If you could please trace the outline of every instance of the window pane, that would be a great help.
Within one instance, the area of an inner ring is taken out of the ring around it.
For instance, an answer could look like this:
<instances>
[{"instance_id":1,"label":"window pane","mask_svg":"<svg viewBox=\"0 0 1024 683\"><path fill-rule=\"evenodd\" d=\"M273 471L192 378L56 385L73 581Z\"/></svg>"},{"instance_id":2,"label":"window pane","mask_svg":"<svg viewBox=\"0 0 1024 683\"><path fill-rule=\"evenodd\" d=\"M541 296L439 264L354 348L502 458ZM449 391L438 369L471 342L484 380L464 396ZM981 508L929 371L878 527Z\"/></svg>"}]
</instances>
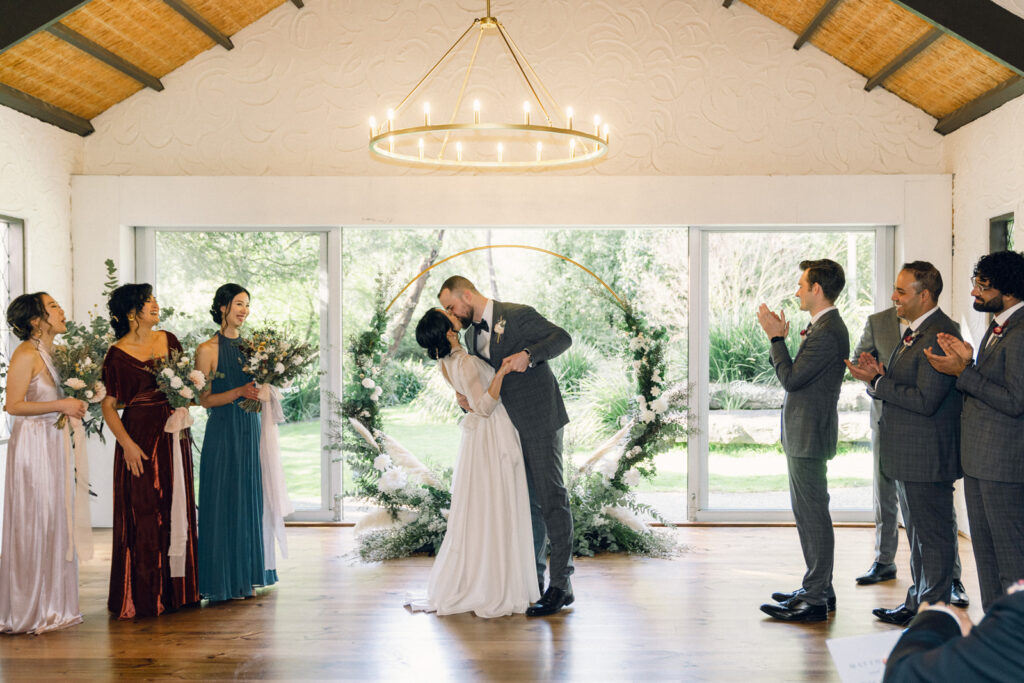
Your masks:
<instances>
[{"instance_id":1,"label":"window pane","mask_svg":"<svg viewBox=\"0 0 1024 683\"><path fill-rule=\"evenodd\" d=\"M156 231L156 294L163 308L172 307L175 313L169 319L164 314L165 328L175 333L189 350L215 333L217 328L209 312L214 293L220 285L235 281L251 293L251 311L246 327L251 329L265 323L280 325L315 347L321 348L320 292L321 270L321 234L312 232L202 232ZM280 426L280 439L285 476L290 496L297 510L319 510L322 506L321 470L322 454L320 411L320 374L315 367L308 375L284 390L285 423ZM194 462L196 482L198 487L202 444L206 421L206 411L194 410L195 425L192 430L198 448Z\"/></svg>"},{"instance_id":2,"label":"window pane","mask_svg":"<svg viewBox=\"0 0 1024 683\"><path fill-rule=\"evenodd\" d=\"M709 378L709 509L790 509L786 460L780 442L780 410L784 393L768 360L768 340L754 314L762 301L775 311L783 310L791 326L787 342L795 355L799 342L799 330L809 322L809 314L800 310L795 294L800 274L798 263L805 259L831 258L843 265L848 283L836 304L848 328L852 350L858 341L867 316L874 311L874 232L717 232L708 234ZM870 407L862 383L846 378L840 401L840 441L837 456L829 462L828 473L832 508L863 509L871 506L872 462L868 413Z\"/></svg>"}]
</instances>

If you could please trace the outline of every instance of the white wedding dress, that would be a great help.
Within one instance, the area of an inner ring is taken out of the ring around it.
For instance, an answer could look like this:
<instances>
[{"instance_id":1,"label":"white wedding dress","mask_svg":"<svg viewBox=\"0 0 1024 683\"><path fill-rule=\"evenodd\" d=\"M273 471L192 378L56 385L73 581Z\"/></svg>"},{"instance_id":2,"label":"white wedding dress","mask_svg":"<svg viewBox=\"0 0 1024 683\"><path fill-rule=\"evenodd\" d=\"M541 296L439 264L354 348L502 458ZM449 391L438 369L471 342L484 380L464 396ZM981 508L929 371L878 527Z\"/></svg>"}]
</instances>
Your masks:
<instances>
[{"instance_id":1,"label":"white wedding dress","mask_svg":"<svg viewBox=\"0 0 1024 683\"><path fill-rule=\"evenodd\" d=\"M490 366L458 345L440 363L448 381L456 391L466 396L473 411L465 416L461 425L462 436L452 484L452 499L446 534L429 576L426 599L410 600L407 604L415 610L435 611L439 616L473 611L479 617L498 617L523 612L540 597L536 575L529 501L525 470L519 437L503 405L486 392L495 373Z\"/></svg>"}]
</instances>

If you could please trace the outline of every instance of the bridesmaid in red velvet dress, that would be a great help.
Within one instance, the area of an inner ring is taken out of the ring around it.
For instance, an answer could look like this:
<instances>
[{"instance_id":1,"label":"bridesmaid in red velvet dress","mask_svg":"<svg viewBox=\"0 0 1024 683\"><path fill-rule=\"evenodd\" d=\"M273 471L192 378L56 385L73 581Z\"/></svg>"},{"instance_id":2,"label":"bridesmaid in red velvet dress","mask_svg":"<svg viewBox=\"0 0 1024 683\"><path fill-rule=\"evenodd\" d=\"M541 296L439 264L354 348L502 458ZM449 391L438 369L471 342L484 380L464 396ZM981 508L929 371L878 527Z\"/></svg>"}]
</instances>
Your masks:
<instances>
[{"instance_id":1,"label":"bridesmaid in red velvet dress","mask_svg":"<svg viewBox=\"0 0 1024 683\"><path fill-rule=\"evenodd\" d=\"M196 524L192 462L188 430L182 431L181 450L183 457L188 527L185 554L184 576L173 578L169 558L173 480L173 434L164 431L165 424L172 411L163 393L158 389L152 371L154 360L182 347L173 334L153 329L159 322L159 307L149 284L126 284L113 291L108 302L111 324L118 341L110 347L104 362L103 377L108 393L102 404L104 419L116 439L113 486L114 504L112 557L108 609L122 619L156 615L200 602L196 569ZM117 409L124 406L123 413L118 417Z\"/></svg>"}]
</instances>

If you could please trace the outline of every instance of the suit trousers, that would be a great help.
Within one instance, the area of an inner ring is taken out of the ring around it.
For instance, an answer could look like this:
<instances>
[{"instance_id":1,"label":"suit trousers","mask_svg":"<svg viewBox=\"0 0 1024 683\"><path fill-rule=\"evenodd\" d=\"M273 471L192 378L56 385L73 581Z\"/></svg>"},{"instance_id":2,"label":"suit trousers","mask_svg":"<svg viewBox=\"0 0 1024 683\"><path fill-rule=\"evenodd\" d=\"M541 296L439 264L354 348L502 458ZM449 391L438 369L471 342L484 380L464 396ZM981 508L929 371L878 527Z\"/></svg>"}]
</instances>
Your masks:
<instances>
[{"instance_id":1,"label":"suit trousers","mask_svg":"<svg viewBox=\"0 0 1024 683\"><path fill-rule=\"evenodd\" d=\"M832 583L834 560L834 534L829 508L830 497L827 488L827 460L811 458L795 458L787 456L791 502L806 569L802 582L801 599L812 605L824 605L827 599L835 596Z\"/></svg>"},{"instance_id":2,"label":"suit trousers","mask_svg":"<svg viewBox=\"0 0 1024 683\"><path fill-rule=\"evenodd\" d=\"M1024 577L1024 484L987 481L965 475L965 491L972 542L979 578L983 608L987 612L993 603L1003 595L1008 587Z\"/></svg>"},{"instance_id":3,"label":"suit trousers","mask_svg":"<svg viewBox=\"0 0 1024 683\"><path fill-rule=\"evenodd\" d=\"M520 435L524 458L531 506L531 516L539 584L543 584L545 569L547 565L548 545L550 541L550 585L564 590L569 589L569 577L575 571L572 558L573 538L573 526L571 510L563 475L562 428L553 433L546 435Z\"/></svg>"},{"instance_id":4,"label":"suit trousers","mask_svg":"<svg viewBox=\"0 0 1024 683\"><path fill-rule=\"evenodd\" d=\"M910 566L912 583L908 590L905 602L906 608L916 612L921 602L949 603L953 579L954 551L957 540L953 502L953 481L933 482L914 482L897 479L897 484L902 493L901 502L904 506L904 517L910 549Z\"/></svg>"}]
</instances>

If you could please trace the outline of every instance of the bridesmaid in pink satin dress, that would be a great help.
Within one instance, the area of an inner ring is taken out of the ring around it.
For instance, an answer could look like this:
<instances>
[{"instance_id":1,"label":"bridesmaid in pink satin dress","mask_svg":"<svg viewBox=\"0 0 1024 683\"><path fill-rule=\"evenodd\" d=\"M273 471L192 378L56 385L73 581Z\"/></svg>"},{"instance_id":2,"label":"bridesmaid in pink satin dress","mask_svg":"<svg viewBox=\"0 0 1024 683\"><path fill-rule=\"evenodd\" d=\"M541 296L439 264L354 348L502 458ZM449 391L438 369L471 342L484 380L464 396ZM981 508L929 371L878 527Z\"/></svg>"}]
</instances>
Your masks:
<instances>
[{"instance_id":1,"label":"bridesmaid in pink satin dress","mask_svg":"<svg viewBox=\"0 0 1024 683\"><path fill-rule=\"evenodd\" d=\"M78 587L78 563L69 521L73 503L65 486L72 474L63 432L55 426L60 414L81 418L86 412L85 402L64 396L49 352L56 334L66 332L65 315L56 300L43 292L18 296L7 309L7 323L22 342L13 352L7 378L5 408L15 419L8 445L4 503L2 551L0 555L0 632L37 634L81 623Z\"/></svg>"}]
</instances>

